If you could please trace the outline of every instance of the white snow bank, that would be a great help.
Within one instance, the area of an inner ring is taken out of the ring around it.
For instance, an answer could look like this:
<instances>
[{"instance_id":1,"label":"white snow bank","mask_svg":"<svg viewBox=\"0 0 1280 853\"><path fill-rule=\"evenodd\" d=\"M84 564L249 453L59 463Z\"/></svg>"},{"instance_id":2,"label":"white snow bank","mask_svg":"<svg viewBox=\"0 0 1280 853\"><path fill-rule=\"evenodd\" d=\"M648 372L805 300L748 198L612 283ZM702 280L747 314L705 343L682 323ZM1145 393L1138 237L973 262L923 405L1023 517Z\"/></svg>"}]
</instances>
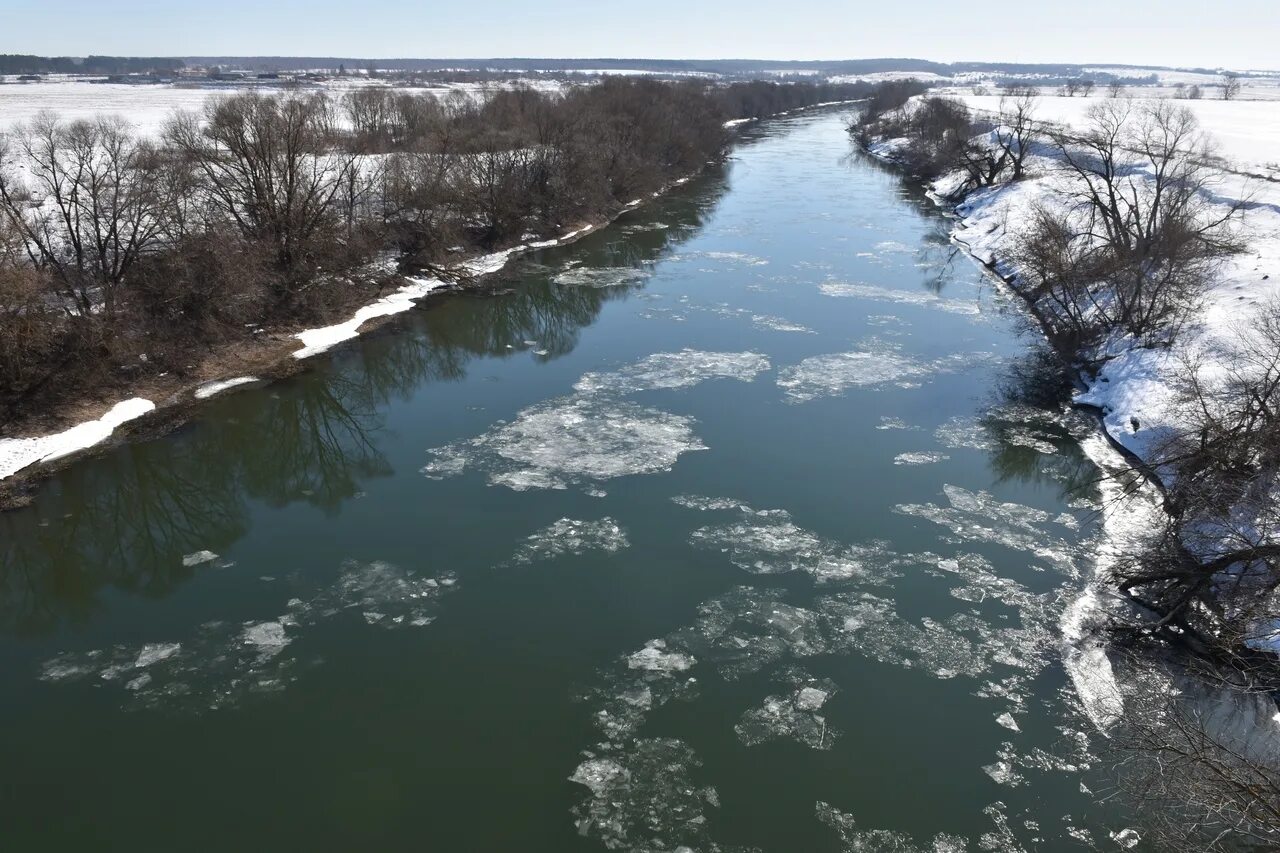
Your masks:
<instances>
[{"instance_id":1,"label":"white snow bank","mask_svg":"<svg viewBox=\"0 0 1280 853\"><path fill-rule=\"evenodd\" d=\"M295 359L303 359L326 351L337 344L358 336L360 326L372 319L404 312L412 308L417 300L446 283L438 279L409 279L410 283L402 287L393 293L359 309L351 319L340 324L304 331L293 336L303 342L303 347L292 354Z\"/></svg>"},{"instance_id":2,"label":"white snow bank","mask_svg":"<svg viewBox=\"0 0 1280 853\"><path fill-rule=\"evenodd\" d=\"M56 460L91 447L109 438L116 428L155 409L155 403L141 398L133 398L117 404L99 419L83 423L62 432L46 436L0 440L0 479L4 479L33 464Z\"/></svg>"},{"instance_id":3,"label":"white snow bank","mask_svg":"<svg viewBox=\"0 0 1280 853\"><path fill-rule=\"evenodd\" d=\"M257 377L251 376L246 376L223 380L207 382L197 388L194 393L196 399L207 399L229 389L242 385L259 381Z\"/></svg>"}]
</instances>

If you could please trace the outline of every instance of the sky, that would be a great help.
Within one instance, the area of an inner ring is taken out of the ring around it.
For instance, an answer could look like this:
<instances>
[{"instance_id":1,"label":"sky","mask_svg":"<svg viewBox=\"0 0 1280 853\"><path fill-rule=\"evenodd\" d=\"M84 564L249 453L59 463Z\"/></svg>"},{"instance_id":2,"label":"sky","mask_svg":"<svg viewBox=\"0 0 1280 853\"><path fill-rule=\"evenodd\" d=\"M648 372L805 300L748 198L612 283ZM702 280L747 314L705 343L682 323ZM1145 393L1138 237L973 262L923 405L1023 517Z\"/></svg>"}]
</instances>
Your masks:
<instances>
[{"instance_id":1,"label":"sky","mask_svg":"<svg viewBox=\"0 0 1280 853\"><path fill-rule=\"evenodd\" d=\"M1280 0L1090 0L971 3L924 0L860 2L853 0L630 0L539 0L533 3L507 0L81 0L0 0L0 53L77 56L88 54L186 56L301 55L382 58L411 57L604 57L812 59L910 57L944 61L1066 62L1269 69L1280 68Z\"/></svg>"}]
</instances>

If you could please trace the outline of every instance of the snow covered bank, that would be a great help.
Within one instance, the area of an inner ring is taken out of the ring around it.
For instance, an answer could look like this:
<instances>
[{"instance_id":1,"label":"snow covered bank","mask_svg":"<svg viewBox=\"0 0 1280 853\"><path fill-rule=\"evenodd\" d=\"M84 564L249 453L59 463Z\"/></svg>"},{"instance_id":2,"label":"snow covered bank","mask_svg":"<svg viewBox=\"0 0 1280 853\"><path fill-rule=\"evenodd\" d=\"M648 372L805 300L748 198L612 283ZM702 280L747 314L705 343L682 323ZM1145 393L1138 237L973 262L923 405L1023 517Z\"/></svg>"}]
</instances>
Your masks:
<instances>
[{"instance_id":1,"label":"snow covered bank","mask_svg":"<svg viewBox=\"0 0 1280 853\"><path fill-rule=\"evenodd\" d=\"M1160 442L1183 428L1175 391L1177 375L1185 364L1197 362L1204 377L1227 369L1227 359L1263 309L1280 294L1280 184L1252 181L1223 172L1213 186L1214 204L1222 210L1244 200L1246 208L1244 223L1249 236L1249 250L1223 263L1190 322L1168 349L1150 348L1131 338L1114 338L1100 352L1083 354L1102 365L1095 376L1081 376L1085 386L1076 401L1099 408L1108 436L1146 462L1153 462L1153 451ZM1019 270L1009 261L1036 205L1064 205L1070 179L1050 154L1036 154L1028 158L1028 177L1021 181L973 191L955 209L961 218L952 235L983 263L992 266L1005 278L1015 277ZM936 194L945 197L955 189L962 176L949 174L933 184ZM1272 136L1269 157L1280 163L1280 134ZM1239 102L1243 105L1270 107L1270 102Z\"/></svg>"},{"instance_id":2,"label":"snow covered bank","mask_svg":"<svg viewBox=\"0 0 1280 853\"><path fill-rule=\"evenodd\" d=\"M141 398L133 398L117 404L99 419L85 422L62 432L45 436L26 438L0 439L0 481L36 463L54 461L94 446L108 439L116 428L155 409L155 403Z\"/></svg>"},{"instance_id":3,"label":"snow covered bank","mask_svg":"<svg viewBox=\"0 0 1280 853\"><path fill-rule=\"evenodd\" d=\"M1205 205L1204 220L1225 219L1242 209L1247 249L1216 264L1177 335L1139 339L1116 324L1100 323L1103 339L1076 352L1082 366L1076 402L1096 408L1104 435L1143 463L1166 487L1173 483L1174 466L1160 467L1173 439L1197 435L1196 413L1183 396L1188 374L1208 389L1224 388L1233 372L1251 369L1238 358L1258 321L1280 299L1280 183L1246 179L1240 172L1259 174L1270 163L1280 163L1280 134L1264 130L1271 120L1280 121L1280 103L1245 101L1189 104L1211 138L1221 128L1237 136L1224 147L1228 162L1212 169L1203 184L1195 183L1196 203ZM1116 478L1134 476L1117 452L1100 439L1083 447L1103 472L1102 540L1092 581L1063 616L1064 662L1087 714L1104 731L1125 709L1124 693L1107 652L1102 623L1126 605L1111 583L1119 561L1148 551L1146 537L1168 527L1156 486L1134 489L1117 485ZM1018 268L1039 210L1061 215L1080 208L1080 176L1065 166L1065 155L1048 145L1029 146L1024 179L973 189L968 173L957 170L934 181L929 189L936 202L949 206L958 197L953 238L1025 296L1036 280L1033 269ZM1089 124L1088 107L1099 99L1047 98L1035 101L1035 119L1081 131ZM1122 187L1138 196L1155 182L1152 163L1131 152L1132 162L1119 162ZM1204 562L1228 549L1215 533L1203 528L1196 541L1181 544ZM893 162L910 140L882 139L866 146L872 155ZM1087 313L1115 298L1110 282L1100 281L1088 290L1094 305L1082 301L1076 308ZM1063 315L1048 297L1028 296L1049 326ZM1220 509L1238 516L1242 526L1260 530L1258 516L1233 506ZM1000 100L967 96L965 102L995 112ZM1239 134L1249 115L1256 119L1257 133ZM994 135L973 138L978 145L994 145ZM1266 645L1265 624L1259 634Z\"/></svg>"},{"instance_id":4,"label":"snow covered bank","mask_svg":"<svg viewBox=\"0 0 1280 853\"><path fill-rule=\"evenodd\" d=\"M304 345L292 354L295 359L304 359L327 351L337 344L358 337L361 328L367 321L408 311L420 300L432 292L449 286L451 282L438 278L409 278L408 283L389 295L361 308L348 320L338 324L303 331L294 335ZM455 271L463 278L477 278L500 271L513 257L528 251L564 245L594 230L598 226L588 225L556 238L525 243L505 250L484 255L459 265ZM638 200L627 205L625 209L629 210L639 205Z\"/></svg>"}]
</instances>

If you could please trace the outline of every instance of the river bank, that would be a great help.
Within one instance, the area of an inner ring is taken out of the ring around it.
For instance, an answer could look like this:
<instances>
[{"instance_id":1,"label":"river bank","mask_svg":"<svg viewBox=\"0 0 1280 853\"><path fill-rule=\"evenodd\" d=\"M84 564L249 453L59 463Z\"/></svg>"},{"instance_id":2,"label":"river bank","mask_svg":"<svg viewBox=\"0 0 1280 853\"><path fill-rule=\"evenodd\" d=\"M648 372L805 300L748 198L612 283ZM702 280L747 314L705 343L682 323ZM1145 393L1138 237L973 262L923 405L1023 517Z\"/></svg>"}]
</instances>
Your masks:
<instances>
[{"instance_id":1,"label":"river bank","mask_svg":"<svg viewBox=\"0 0 1280 853\"><path fill-rule=\"evenodd\" d=\"M53 411L38 412L5 425L6 437L0 437L0 512L27 505L39 483L62 468L118 442L144 440L163 435L195 417L206 400L221 394L284 379L307 369L307 360L355 338L394 323L396 316L422 306L429 297L463 288L482 287L489 278L502 272L512 260L528 252L571 244L641 206L646 199L636 199L599 221L583 224L558 237L521 243L499 251L466 259L444 269L439 277L392 276L404 283L358 308L352 304L333 311L333 325L310 328L284 326L256 330L252 338L208 348L184 377L163 375L115 387L111 398L75 399ZM690 180L687 175L651 194L651 200Z\"/></svg>"}]
</instances>

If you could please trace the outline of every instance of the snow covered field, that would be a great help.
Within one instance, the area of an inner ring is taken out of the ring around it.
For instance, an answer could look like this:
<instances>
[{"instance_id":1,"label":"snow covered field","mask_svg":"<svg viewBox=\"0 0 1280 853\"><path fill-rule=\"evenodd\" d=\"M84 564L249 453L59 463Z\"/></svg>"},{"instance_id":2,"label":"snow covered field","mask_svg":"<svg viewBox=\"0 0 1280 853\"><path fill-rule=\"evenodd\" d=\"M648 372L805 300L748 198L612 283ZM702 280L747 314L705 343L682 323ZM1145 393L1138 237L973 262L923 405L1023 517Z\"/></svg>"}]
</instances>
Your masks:
<instances>
[{"instance_id":1,"label":"snow covered field","mask_svg":"<svg viewBox=\"0 0 1280 853\"><path fill-rule=\"evenodd\" d=\"M126 118L142 135L157 136L165 122L176 110L199 110L207 100L240 91L236 86L199 86L103 84L74 80L56 80L36 83L0 83L0 133L29 121L42 111L52 111L65 120L91 119L100 114L114 114ZM438 87L399 89L444 98L457 92L469 97L476 97L493 88L494 84L472 83L457 83ZM334 81L322 87L336 97L356 87L382 84L356 81ZM563 85L555 81L519 81L543 90L558 91ZM261 92L284 91L277 87L262 87Z\"/></svg>"},{"instance_id":2,"label":"snow covered field","mask_svg":"<svg viewBox=\"0 0 1280 853\"><path fill-rule=\"evenodd\" d=\"M1223 156L1235 165L1250 171L1258 171L1269 166L1275 171L1280 171L1280 100L1237 100L1229 101L1200 99L1178 101L1194 112L1201 124L1220 144ZM1068 97L1045 95L1038 99L1036 119L1071 126L1081 126L1090 106L1106 96L1095 95L1091 97ZM996 95L979 96L959 91L953 93L973 109L993 113L999 110L1000 97ZM1136 102L1148 90L1133 90L1133 97Z\"/></svg>"},{"instance_id":3,"label":"snow covered field","mask_svg":"<svg viewBox=\"0 0 1280 853\"><path fill-rule=\"evenodd\" d=\"M0 85L0 131L8 130L17 124L28 122L43 110L50 110L67 120L90 119L99 114L117 114L129 121L142 133L155 136L167 118L176 110L197 109L211 96L230 93L233 89L182 88L154 85L98 84L84 82L44 82Z\"/></svg>"}]
</instances>

